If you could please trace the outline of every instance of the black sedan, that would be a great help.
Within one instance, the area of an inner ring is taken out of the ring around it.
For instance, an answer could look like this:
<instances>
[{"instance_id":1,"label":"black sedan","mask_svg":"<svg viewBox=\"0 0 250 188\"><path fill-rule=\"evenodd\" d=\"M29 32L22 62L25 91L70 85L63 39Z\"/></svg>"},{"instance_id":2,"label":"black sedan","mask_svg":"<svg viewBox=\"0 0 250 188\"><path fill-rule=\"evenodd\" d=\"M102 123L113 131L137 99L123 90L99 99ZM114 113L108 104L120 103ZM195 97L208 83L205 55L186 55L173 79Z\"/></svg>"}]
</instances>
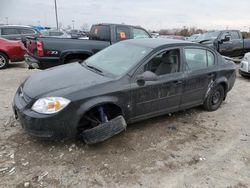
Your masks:
<instances>
[{"instance_id":1,"label":"black sedan","mask_svg":"<svg viewBox=\"0 0 250 188\"><path fill-rule=\"evenodd\" d=\"M60 138L80 136L87 143L94 143L102 141L120 132L126 128L126 124L181 110L197 106L203 105L206 110L211 111L217 110L234 84L236 76L235 63L226 60L214 50L202 45L184 41L160 39L134 39L117 43L99 52L95 55L82 62L64 65L34 74L19 87L14 98L13 107L16 116L25 130L31 135L44 138Z\"/></svg>"}]
</instances>

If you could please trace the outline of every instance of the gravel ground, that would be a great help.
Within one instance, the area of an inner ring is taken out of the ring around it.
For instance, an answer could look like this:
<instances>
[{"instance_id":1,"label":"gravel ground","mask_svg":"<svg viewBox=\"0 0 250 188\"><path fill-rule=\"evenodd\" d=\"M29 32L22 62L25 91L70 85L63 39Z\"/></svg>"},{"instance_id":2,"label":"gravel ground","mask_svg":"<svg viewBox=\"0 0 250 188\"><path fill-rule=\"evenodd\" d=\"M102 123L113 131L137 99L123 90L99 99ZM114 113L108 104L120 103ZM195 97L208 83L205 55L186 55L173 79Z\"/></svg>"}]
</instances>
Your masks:
<instances>
[{"instance_id":1,"label":"gravel ground","mask_svg":"<svg viewBox=\"0 0 250 188\"><path fill-rule=\"evenodd\" d=\"M11 105L14 94L20 83L37 70L28 70L23 63L17 63L6 69L0 71L1 88L0 95L0 187L228 187L232 188L241 187L250 187L250 104L250 80L238 76L235 86L219 110L215 112L207 112L200 108L196 108L152 119L128 126L126 131L102 143L89 146L79 141L41 142L29 137L21 128L18 122L14 119Z\"/></svg>"}]
</instances>

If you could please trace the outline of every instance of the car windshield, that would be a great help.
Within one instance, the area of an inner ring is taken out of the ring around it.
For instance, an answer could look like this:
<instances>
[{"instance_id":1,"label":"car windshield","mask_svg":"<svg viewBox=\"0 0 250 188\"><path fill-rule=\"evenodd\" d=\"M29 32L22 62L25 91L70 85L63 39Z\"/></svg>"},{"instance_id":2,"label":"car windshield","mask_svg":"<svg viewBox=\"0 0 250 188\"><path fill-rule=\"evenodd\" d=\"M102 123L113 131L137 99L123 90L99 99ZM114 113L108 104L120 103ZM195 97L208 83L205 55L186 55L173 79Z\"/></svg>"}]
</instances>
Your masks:
<instances>
[{"instance_id":1,"label":"car windshield","mask_svg":"<svg viewBox=\"0 0 250 188\"><path fill-rule=\"evenodd\" d=\"M152 51L152 49L147 47L126 43L118 43L116 44L111 46L103 50L92 56L85 61L83 63L90 68L97 70L100 72L106 72L116 76L120 76L124 74L141 60L148 54Z\"/></svg>"},{"instance_id":2,"label":"car windshield","mask_svg":"<svg viewBox=\"0 0 250 188\"><path fill-rule=\"evenodd\" d=\"M219 31L214 31L216 32L211 32L205 33L199 36L198 39L198 40L202 41L203 40L209 40L218 38L218 37L220 33Z\"/></svg>"}]
</instances>

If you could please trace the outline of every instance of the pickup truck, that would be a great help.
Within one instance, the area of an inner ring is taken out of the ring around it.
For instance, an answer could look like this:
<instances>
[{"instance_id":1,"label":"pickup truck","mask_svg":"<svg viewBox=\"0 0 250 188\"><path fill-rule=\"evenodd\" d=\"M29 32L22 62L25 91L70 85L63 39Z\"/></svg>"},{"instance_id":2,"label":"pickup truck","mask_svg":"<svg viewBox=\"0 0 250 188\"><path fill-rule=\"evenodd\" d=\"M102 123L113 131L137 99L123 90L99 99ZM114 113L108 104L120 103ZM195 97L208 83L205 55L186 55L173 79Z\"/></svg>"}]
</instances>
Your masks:
<instances>
[{"instance_id":1,"label":"pickup truck","mask_svg":"<svg viewBox=\"0 0 250 188\"><path fill-rule=\"evenodd\" d=\"M89 35L89 40L74 39L64 38L50 38L43 37L33 38L31 37L27 38L27 53L25 56L25 60L29 67L29 68L33 68L44 69L60 65L78 61L82 61L99 51L115 43L126 39L143 38L151 38L151 35L144 29L138 26L134 26L119 24L97 24L92 26Z\"/></svg>"},{"instance_id":2,"label":"pickup truck","mask_svg":"<svg viewBox=\"0 0 250 188\"><path fill-rule=\"evenodd\" d=\"M230 57L239 57L244 56L245 53L250 52L250 39L244 39L242 36L241 32L238 30L222 30L220 31L214 31L205 33L201 35L197 38L195 42L197 42L203 44L212 48L216 50L222 55Z\"/></svg>"}]
</instances>

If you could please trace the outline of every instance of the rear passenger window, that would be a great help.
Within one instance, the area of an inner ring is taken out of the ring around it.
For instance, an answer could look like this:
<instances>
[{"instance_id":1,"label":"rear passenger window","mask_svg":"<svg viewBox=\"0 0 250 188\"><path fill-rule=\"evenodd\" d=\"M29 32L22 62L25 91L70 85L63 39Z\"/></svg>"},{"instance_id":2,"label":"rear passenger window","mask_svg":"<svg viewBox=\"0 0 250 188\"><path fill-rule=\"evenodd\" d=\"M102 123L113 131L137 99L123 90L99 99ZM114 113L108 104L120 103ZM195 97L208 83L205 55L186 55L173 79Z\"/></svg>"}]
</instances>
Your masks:
<instances>
[{"instance_id":1,"label":"rear passenger window","mask_svg":"<svg viewBox=\"0 0 250 188\"><path fill-rule=\"evenodd\" d=\"M35 32L31 29L26 28L28 29L25 28L20 28L19 30L21 34L34 34Z\"/></svg>"},{"instance_id":2,"label":"rear passenger window","mask_svg":"<svg viewBox=\"0 0 250 188\"><path fill-rule=\"evenodd\" d=\"M90 37L88 38L95 40L110 41L110 27L105 25L96 25L98 26L93 26L91 29L90 33Z\"/></svg>"},{"instance_id":3,"label":"rear passenger window","mask_svg":"<svg viewBox=\"0 0 250 188\"><path fill-rule=\"evenodd\" d=\"M18 30L14 28L2 28L2 33L0 34L5 35L14 35L19 34Z\"/></svg>"},{"instance_id":4,"label":"rear passenger window","mask_svg":"<svg viewBox=\"0 0 250 188\"><path fill-rule=\"evenodd\" d=\"M185 49L185 56L187 64L187 66L189 70L196 70L205 69L205 68L213 66L215 63L215 59L214 55L210 52L206 50L200 49Z\"/></svg>"},{"instance_id":5,"label":"rear passenger window","mask_svg":"<svg viewBox=\"0 0 250 188\"><path fill-rule=\"evenodd\" d=\"M127 27L117 27L116 30L117 41L126 40L124 39L129 39L130 38L129 35L130 31L129 33L130 29Z\"/></svg>"}]
</instances>

